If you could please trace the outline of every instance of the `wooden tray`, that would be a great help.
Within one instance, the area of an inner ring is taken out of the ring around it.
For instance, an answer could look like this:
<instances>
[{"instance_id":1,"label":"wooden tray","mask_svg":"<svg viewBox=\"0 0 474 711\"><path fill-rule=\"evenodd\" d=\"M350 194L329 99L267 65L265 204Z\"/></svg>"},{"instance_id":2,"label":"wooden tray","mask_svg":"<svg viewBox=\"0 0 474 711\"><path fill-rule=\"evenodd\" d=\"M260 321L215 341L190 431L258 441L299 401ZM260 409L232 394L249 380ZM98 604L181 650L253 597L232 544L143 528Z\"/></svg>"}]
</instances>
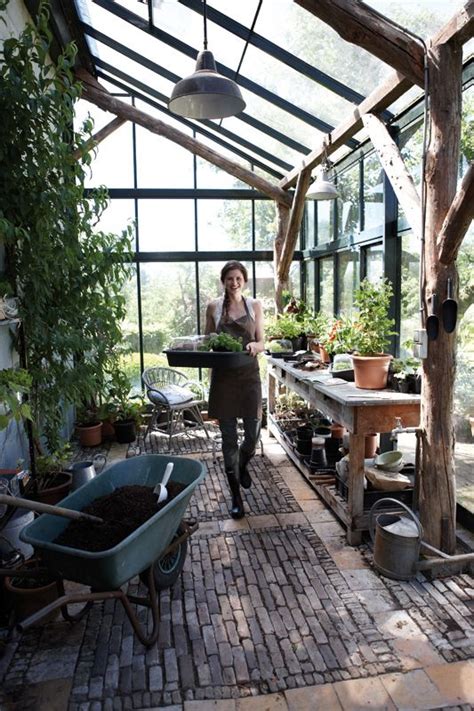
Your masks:
<instances>
[{"instance_id":1,"label":"wooden tray","mask_svg":"<svg viewBox=\"0 0 474 711\"><path fill-rule=\"evenodd\" d=\"M251 365L254 359L247 351L237 352L190 351L182 350L164 350L167 356L169 366L188 367L219 368L235 368Z\"/></svg>"}]
</instances>

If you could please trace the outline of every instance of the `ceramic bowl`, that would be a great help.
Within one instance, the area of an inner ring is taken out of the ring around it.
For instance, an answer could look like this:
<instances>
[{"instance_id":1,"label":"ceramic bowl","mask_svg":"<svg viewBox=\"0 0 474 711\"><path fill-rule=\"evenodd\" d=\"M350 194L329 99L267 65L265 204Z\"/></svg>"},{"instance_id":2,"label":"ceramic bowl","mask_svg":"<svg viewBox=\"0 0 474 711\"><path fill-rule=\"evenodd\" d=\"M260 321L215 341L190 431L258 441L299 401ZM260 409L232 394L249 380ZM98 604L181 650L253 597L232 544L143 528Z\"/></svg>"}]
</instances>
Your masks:
<instances>
[{"instance_id":1,"label":"ceramic bowl","mask_svg":"<svg viewBox=\"0 0 474 711\"><path fill-rule=\"evenodd\" d=\"M393 450L395 451L390 451L380 454L375 457L375 463L377 467L383 470L388 471L397 472L401 470L403 466L403 453L397 450Z\"/></svg>"}]
</instances>

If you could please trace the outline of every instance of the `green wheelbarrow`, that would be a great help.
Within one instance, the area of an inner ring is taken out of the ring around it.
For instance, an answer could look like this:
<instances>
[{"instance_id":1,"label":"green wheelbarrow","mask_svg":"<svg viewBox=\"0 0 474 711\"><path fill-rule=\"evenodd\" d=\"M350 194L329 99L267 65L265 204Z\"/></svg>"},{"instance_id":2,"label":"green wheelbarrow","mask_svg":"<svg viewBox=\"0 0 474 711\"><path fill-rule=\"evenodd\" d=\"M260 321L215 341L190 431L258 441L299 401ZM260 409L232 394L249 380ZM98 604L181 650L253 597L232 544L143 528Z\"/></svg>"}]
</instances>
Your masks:
<instances>
[{"instance_id":1,"label":"green wheelbarrow","mask_svg":"<svg viewBox=\"0 0 474 711\"><path fill-rule=\"evenodd\" d=\"M109 599L120 600L140 641L148 647L158 639L159 620L157 591L170 587L180 574L186 557L188 537L198 528L198 522L183 520L184 513L195 488L205 476L206 470L201 462L187 458L158 455L144 455L125 460L113 465L61 501L62 507L79 511L99 497L110 494L121 486L136 485L155 487L162 480L168 462L175 463L170 480L182 484L186 487L164 507L117 545L105 551L92 552L60 545L54 542L68 524L68 520L45 513L23 529L20 536L23 541L33 546L42 563L56 579L60 597L18 624L17 628L23 630L60 608L65 619L75 621L84 615L94 602ZM152 611L153 628L150 634L144 633L130 603L148 606ZM133 596L124 592L120 587L138 575L148 588L148 597ZM90 587L90 592L65 593L63 580L70 580ZM79 614L72 617L67 610L67 604L86 603ZM13 571L15 576L21 575L21 569Z\"/></svg>"}]
</instances>

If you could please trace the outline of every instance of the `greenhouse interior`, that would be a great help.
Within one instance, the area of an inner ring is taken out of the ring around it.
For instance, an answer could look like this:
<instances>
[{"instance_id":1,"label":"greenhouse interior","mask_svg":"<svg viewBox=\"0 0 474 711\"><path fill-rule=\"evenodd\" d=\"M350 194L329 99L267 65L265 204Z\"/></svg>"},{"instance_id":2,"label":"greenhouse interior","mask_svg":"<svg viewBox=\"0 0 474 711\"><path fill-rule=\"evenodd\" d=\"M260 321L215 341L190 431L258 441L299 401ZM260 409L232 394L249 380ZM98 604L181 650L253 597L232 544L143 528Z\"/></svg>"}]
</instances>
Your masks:
<instances>
[{"instance_id":1,"label":"greenhouse interior","mask_svg":"<svg viewBox=\"0 0 474 711\"><path fill-rule=\"evenodd\" d=\"M0 151L0 709L79 711L168 708L172 711L330 711L370 709L474 709L474 0L17 0L0 0L2 130Z\"/></svg>"}]
</instances>

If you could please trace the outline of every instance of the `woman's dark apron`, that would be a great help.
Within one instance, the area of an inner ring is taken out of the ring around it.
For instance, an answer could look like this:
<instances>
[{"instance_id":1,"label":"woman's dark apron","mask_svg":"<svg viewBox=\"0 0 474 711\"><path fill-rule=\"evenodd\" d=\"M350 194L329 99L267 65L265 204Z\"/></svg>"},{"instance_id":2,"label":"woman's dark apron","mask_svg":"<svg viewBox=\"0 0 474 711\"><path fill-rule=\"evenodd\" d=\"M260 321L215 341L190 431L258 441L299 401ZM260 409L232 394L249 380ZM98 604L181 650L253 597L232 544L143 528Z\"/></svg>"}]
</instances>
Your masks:
<instances>
[{"instance_id":1,"label":"woman's dark apron","mask_svg":"<svg viewBox=\"0 0 474 711\"><path fill-rule=\"evenodd\" d=\"M250 356L251 364L237 368L217 368L212 370L209 398L209 417L221 420L237 417L256 418L260 419L262 414L262 397L258 358ZM250 315L247 304L244 298L245 315L236 320L229 319L228 315L224 321L224 315L216 326L217 333L224 332L236 338L242 338L244 350L248 343L256 340L256 324Z\"/></svg>"}]
</instances>

